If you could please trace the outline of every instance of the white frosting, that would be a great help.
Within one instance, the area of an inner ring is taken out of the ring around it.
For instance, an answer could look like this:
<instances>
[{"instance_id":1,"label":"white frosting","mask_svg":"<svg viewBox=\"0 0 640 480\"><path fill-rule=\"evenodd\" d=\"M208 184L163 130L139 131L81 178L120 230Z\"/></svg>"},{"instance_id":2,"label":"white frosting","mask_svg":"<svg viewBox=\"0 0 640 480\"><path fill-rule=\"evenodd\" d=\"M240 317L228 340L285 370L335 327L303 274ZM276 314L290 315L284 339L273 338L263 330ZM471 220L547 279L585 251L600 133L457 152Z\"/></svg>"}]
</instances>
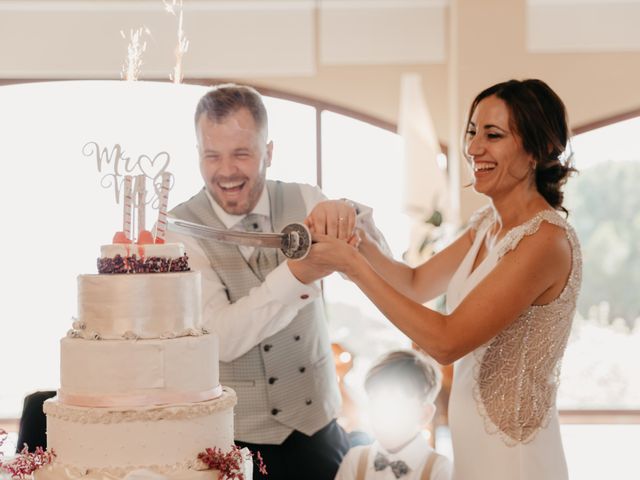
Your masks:
<instances>
[{"instance_id":1,"label":"white frosting","mask_svg":"<svg viewBox=\"0 0 640 480\"><path fill-rule=\"evenodd\" d=\"M201 281L200 272L185 272L140 274L95 274L78 276L78 321L88 336L81 335L86 338L119 339L124 338L168 338L192 333L201 329Z\"/></svg>"},{"instance_id":2,"label":"white frosting","mask_svg":"<svg viewBox=\"0 0 640 480\"><path fill-rule=\"evenodd\" d=\"M195 468L198 454L208 448L218 447L227 452L233 444L233 408L237 400L233 390L226 389L219 399L188 405L172 405L164 407L122 409L71 407L52 399L46 401L44 409L47 416L47 443L56 453L55 463L83 471L110 470L117 474L141 468L157 471L184 470Z\"/></svg>"},{"instance_id":3,"label":"white frosting","mask_svg":"<svg viewBox=\"0 0 640 480\"><path fill-rule=\"evenodd\" d=\"M100 247L100 253L102 258L113 258L117 255L124 257L128 257L135 255L139 258L157 257L169 259L176 259L185 255L185 249L183 243L167 243L165 244L144 244L140 245L134 244L114 244L104 245Z\"/></svg>"},{"instance_id":4,"label":"white frosting","mask_svg":"<svg viewBox=\"0 0 640 480\"><path fill-rule=\"evenodd\" d=\"M61 342L61 382L60 395L63 402L76 405L97 406L120 405L141 405L171 403L185 399L201 400L215 398L214 391L219 384L218 353L218 338L214 335L209 334L196 337L186 337L164 340L113 340L96 342L81 339L63 338Z\"/></svg>"},{"instance_id":5,"label":"white frosting","mask_svg":"<svg viewBox=\"0 0 640 480\"><path fill-rule=\"evenodd\" d=\"M106 472L102 470L81 470L75 467L56 463L41 468L34 473L35 480L144 480L159 480L163 479L172 480L218 480L221 478L218 470L198 470L186 468L175 468L168 471L162 471L165 469L136 469L125 473L119 472ZM245 479L251 480L252 476L252 471L247 470L250 476L245 475Z\"/></svg>"}]
</instances>

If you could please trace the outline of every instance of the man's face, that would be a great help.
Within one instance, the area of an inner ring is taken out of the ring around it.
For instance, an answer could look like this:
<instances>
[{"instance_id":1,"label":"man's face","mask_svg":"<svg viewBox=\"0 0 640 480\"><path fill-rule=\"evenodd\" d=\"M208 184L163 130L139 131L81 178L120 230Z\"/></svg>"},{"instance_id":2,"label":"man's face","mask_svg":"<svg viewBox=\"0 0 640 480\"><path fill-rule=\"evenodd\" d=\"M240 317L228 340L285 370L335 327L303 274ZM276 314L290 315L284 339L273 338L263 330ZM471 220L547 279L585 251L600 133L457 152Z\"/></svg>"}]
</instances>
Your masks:
<instances>
[{"instance_id":1,"label":"man's face","mask_svg":"<svg viewBox=\"0 0 640 480\"><path fill-rule=\"evenodd\" d=\"M208 190L216 202L229 214L240 215L250 213L258 202L265 184L266 168L271 165L272 141L267 144L265 130L258 128L250 112L245 107L231 113L216 123L203 114L198 121L196 129L197 135L201 174Z\"/></svg>"}]
</instances>

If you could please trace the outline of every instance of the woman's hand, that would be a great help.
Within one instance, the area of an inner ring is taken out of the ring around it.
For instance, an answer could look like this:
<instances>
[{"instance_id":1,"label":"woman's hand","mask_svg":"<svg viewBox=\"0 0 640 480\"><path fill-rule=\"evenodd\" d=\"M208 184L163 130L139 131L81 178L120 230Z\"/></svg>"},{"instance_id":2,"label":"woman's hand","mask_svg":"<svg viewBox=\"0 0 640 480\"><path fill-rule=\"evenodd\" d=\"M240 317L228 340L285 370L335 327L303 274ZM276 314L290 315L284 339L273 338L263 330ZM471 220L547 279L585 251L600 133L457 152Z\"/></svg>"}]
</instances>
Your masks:
<instances>
[{"instance_id":1,"label":"woman's hand","mask_svg":"<svg viewBox=\"0 0 640 480\"><path fill-rule=\"evenodd\" d=\"M321 234L317 233L313 235L313 244L309 253L308 258L320 268L336 271L343 273L350 277L354 272L358 262L364 259L358 252L357 249L361 239L357 232L346 241L338 239L329 235Z\"/></svg>"}]
</instances>

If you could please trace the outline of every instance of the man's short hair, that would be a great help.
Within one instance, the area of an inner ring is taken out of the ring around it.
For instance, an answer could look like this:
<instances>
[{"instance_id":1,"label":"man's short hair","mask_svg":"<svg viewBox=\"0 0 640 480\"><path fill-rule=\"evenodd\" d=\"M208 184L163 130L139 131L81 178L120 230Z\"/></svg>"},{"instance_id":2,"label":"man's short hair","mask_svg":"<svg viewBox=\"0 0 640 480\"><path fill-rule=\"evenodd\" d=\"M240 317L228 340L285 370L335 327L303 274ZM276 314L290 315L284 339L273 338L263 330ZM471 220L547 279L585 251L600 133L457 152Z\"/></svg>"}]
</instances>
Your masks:
<instances>
[{"instance_id":1,"label":"man's short hair","mask_svg":"<svg viewBox=\"0 0 640 480\"><path fill-rule=\"evenodd\" d=\"M433 403L441 387L441 381L442 375L439 367L434 360L415 350L399 350L387 353L376 362L366 374L364 386L368 394L379 388L400 388L410 395L418 396L424 403Z\"/></svg>"},{"instance_id":2,"label":"man's short hair","mask_svg":"<svg viewBox=\"0 0 640 480\"><path fill-rule=\"evenodd\" d=\"M200 100L197 106L195 114L195 120L196 128L201 115L205 114L211 121L218 122L222 120L227 116L242 108L246 108L251 114L258 128L263 129L266 136L268 129L268 122L266 109L263 103L261 95L253 88L249 86L228 83L215 86L204 95Z\"/></svg>"}]
</instances>

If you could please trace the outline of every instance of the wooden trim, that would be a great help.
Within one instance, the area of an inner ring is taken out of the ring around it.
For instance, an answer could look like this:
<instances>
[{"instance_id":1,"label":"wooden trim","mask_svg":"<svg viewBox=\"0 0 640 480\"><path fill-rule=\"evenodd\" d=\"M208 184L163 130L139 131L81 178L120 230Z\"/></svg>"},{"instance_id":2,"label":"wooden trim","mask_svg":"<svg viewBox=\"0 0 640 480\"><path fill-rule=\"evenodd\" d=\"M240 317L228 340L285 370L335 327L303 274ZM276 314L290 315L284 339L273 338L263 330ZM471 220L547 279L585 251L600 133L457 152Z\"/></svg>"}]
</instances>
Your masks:
<instances>
[{"instance_id":1,"label":"wooden trim","mask_svg":"<svg viewBox=\"0 0 640 480\"><path fill-rule=\"evenodd\" d=\"M392 132L397 134L397 123L387 121L378 117L361 112L330 102L302 95L292 93L269 87L265 87L249 82L240 81L231 79L194 79L188 78L182 82L186 84L193 85L212 86L221 83L231 82L251 85L263 95L284 99L311 106L318 109L327 110L354 118ZM116 80L112 78L96 78L92 79L0 79L0 86L7 85L27 83L39 83L60 81L107 80ZM144 81L170 82L170 80L161 78L145 78Z\"/></svg>"},{"instance_id":2,"label":"wooden trim","mask_svg":"<svg viewBox=\"0 0 640 480\"><path fill-rule=\"evenodd\" d=\"M592 410L582 409L574 409L570 410L559 410L560 423L565 424L640 424L640 410L625 410L621 409L617 410L613 409Z\"/></svg>"},{"instance_id":3,"label":"wooden trim","mask_svg":"<svg viewBox=\"0 0 640 480\"><path fill-rule=\"evenodd\" d=\"M572 130L573 135L578 135L595 129L604 127L622 121L631 119L640 116L640 107L626 112L621 113L585 124L576 127Z\"/></svg>"}]
</instances>

